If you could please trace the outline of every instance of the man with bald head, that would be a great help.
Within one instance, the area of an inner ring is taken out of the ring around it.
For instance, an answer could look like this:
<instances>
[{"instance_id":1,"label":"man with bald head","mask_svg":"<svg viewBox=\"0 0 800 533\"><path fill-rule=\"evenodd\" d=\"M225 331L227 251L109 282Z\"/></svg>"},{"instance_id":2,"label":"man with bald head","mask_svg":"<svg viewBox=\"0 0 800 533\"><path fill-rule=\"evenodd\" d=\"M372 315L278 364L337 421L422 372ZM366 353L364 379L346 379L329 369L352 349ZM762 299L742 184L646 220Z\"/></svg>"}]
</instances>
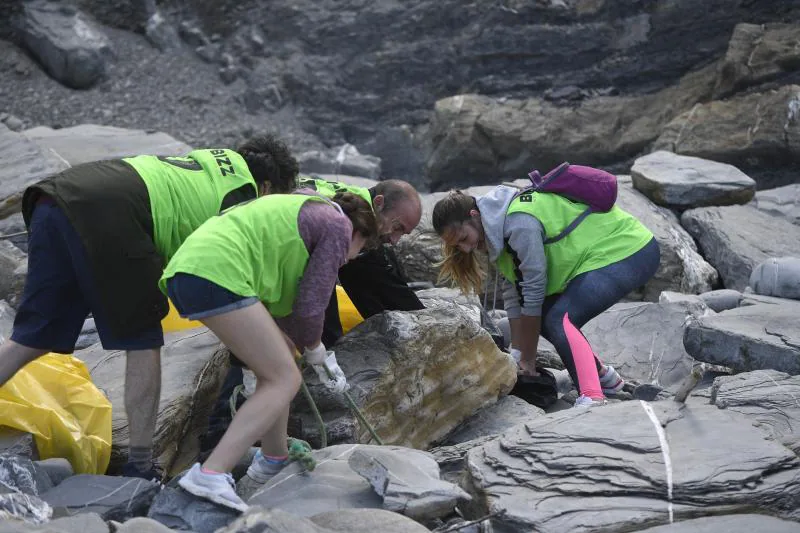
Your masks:
<instances>
[{"instance_id":1,"label":"man with bald head","mask_svg":"<svg viewBox=\"0 0 800 533\"><path fill-rule=\"evenodd\" d=\"M363 318L388 310L418 310L424 307L412 289L408 287L406 278L393 251L389 245L395 245L402 236L410 233L420 222L422 211L421 200L417 191L407 182L394 179L384 180L369 188L350 185L340 182L327 181L314 177L301 175L298 180L298 188L309 188L323 195L331 197L338 192L352 192L364 198L373 208L377 217L382 244L375 249L366 251L339 269L339 282ZM328 347L343 335L335 290L327 309L322 341Z\"/></svg>"}]
</instances>

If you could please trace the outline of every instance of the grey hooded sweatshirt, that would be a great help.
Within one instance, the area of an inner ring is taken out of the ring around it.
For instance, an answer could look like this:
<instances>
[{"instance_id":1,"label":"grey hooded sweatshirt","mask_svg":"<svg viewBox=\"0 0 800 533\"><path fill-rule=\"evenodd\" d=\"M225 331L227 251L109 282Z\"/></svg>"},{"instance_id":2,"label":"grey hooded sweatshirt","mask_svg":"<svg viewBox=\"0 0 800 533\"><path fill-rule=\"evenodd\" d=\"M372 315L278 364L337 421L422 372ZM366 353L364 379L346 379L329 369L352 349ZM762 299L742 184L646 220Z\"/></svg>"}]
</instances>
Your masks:
<instances>
[{"instance_id":1,"label":"grey hooded sweatshirt","mask_svg":"<svg viewBox=\"0 0 800 533\"><path fill-rule=\"evenodd\" d=\"M521 274L516 285L504 279L502 292L504 301L504 306L509 318L518 318L523 314L527 316L541 316L547 281L547 265L543 242L545 238L544 226L535 217L525 213L517 213L507 216L508 207L520 190L514 187L500 185L487 194L476 199L485 235L490 262L494 263L507 245L519 262L519 270Z\"/></svg>"}]
</instances>

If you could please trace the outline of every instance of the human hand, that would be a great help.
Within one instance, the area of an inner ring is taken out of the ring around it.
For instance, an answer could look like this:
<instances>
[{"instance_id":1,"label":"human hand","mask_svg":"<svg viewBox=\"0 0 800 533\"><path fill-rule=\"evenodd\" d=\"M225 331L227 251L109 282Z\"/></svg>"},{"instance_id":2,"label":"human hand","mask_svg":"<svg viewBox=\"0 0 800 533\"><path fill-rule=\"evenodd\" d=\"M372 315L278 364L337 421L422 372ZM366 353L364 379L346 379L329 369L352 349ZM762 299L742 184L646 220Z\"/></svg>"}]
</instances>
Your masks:
<instances>
[{"instance_id":1,"label":"human hand","mask_svg":"<svg viewBox=\"0 0 800 533\"><path fill-rule=\"evenodd\" d=\"M345 376L336 359L335 352L331 351L327 355L323 363L318 365L314 365L313 367L320 380L329 390L340 393L344 392L350 388ZM325 366L332 376L331 378L325 368Z\"/></svg>"},{"instance_id":2,"label":"human hand","mask_svg":"<svg viewBox=\"0 0 800 533\"><path fill-rule=\"evenodd\" d=\"M308 364L315 365L319 365L325 362L327 354L327 350L323 343L320 342L316 347L312 348L306 348L303 355L305 360Z\"/></svg>"},{"instance_id":3,"label":"human hand","mask_svg":"<svg viewBox=\"0 0 800 533\"><path fill-rule=\"evenodd\" d=\"M535 361L531 362L524 359L521 359L518 364L518 374L533 377L539 376L536 366Z\"/></svg>"}]
</instances>

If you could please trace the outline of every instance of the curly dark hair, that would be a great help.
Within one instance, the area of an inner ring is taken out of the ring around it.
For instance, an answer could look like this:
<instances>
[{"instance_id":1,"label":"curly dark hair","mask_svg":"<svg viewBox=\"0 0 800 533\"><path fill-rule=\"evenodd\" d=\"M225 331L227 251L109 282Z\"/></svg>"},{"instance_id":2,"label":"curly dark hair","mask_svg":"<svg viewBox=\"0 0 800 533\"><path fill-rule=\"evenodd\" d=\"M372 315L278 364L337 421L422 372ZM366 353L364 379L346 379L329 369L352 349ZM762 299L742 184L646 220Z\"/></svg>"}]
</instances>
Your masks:
<instances>
[{"instance_id":1,"label":"curly dark hair","mask_svg":"<svg viewBox=\"0 0 800 533\"><path fill-rule=\"evenodd\" d=\"M270 183L270 193L287 193L294 189L297 176L299 172L299 164L285 143L272 134L262 134L251 137L235 150L244 158L255 181L259 185L265 182Z\"/></svg>"},{"instance_id":2,"label":"curly dark hair","mask_svg":"<svg viewBox=\"0 0 800 533\"><path fill-rule=\"evenodd\" d=\"M374 248L379 242L379 230L376 216L372 208L366 200L356 194L348 192L340 192L335 194L332 200L339 205L343 212L350 220L353 226L353 230L360 233L367 241L366 248Z\"/></svg>"}]
</instances>

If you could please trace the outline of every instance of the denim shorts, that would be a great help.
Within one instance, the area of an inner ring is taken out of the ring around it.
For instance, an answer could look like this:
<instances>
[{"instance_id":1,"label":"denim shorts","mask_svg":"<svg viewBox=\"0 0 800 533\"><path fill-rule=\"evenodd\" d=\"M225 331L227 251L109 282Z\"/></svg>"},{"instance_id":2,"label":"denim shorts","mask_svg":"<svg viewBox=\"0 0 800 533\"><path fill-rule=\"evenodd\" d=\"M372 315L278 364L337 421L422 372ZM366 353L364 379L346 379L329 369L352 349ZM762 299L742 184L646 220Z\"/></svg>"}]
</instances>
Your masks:
<instances>
[{"instance_id":1,"label":"denim shorts","mask_svg":"<svg viewBox=\"0 0 800 533\"><path fill-rule=\"evenodd\" d=\"M108 350L141 350L159 348L164 344L160 318L154 319L152 325L134 335L120 337L114 334L100 302L98 289L93 278L88 256L82 240L63 211L50 199L43 199L38 202L32 213L28 239L28 270L22 298L17 310L11 339L24 346L60 353L72 353L86 318L91 312L103 347Z\"/></svg>"},{"instance_id":2,"label":"denim shorts","mask_svg":"<svg viewBox=\"0 0 800 533\"><path fill-rule=\"evenodd\" d=\"M168 295L177 310L183 318L194 320L215 316L252 305L258 302L258 298L251 296L246 297L234 293L204 278L190 274L178 272L166 282Z\"/></svg>"}]
</instances>

